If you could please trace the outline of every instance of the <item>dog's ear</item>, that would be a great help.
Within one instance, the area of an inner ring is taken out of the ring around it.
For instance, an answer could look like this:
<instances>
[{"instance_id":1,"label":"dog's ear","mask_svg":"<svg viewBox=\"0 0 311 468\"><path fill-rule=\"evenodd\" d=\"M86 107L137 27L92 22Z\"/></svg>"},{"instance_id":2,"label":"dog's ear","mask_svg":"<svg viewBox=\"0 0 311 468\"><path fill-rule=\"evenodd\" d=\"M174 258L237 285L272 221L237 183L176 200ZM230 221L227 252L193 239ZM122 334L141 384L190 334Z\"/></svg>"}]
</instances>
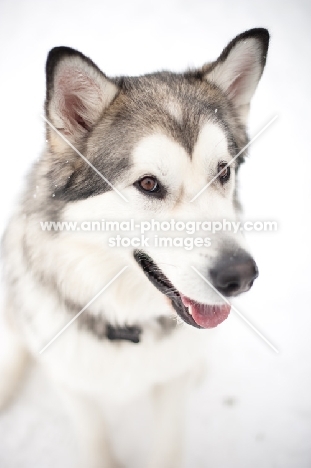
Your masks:
<instances>
[{"instance_id":1,"label":"dog's ear","mask_svg":"<svg viewBox=\"0 0 311 468\"><path fill-rule=\"evenodd\" d=\"M269 42L269 34L267 30L262 28L255 28L247 31L239 35L230 42L216 61L203 67L204 78L214 83L222 89L230 100L234 103L240 115L242 122L246 120L248 113L250 101L256 89L264 68L266 62L266 58Z\"/></svg>"},{"instance_id":2,"label":"dog's ear","mask_svg":"<svg viewBox=\"0 0 311 468\"><path fill-rule=\"evenodd\" d=\"M83 136L87 134L97 122L103 112L110 104L118 92L117 86L105 76L95 64L81 53L68 47L56 47L49 52L46 65L46 99L45 108L47 120L73 144L77 144ZM53 146L63 146L60 137L47 125L49 142Z\"/></svg>"}]
</instances>

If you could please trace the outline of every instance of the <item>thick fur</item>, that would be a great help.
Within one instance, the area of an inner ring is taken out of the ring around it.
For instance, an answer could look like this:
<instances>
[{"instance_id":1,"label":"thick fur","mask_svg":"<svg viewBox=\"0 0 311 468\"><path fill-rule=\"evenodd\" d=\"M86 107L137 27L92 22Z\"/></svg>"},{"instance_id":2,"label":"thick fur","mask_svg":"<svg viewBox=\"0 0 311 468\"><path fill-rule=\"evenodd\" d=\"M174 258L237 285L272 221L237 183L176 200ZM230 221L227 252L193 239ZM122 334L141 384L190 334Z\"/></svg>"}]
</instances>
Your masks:
<instances>
[{"instance_id":1,"label":"thick fur","mask_svg":"<svg viewBox=\"0 0 311 468\"><path fill-rule=\"evenodd\" d=\"M91 60L74 50L61 46L50 51L47 63L47 83L46 118L128 199L127 203L47 124L47 146L30 172L24 196L5 233L3 241L4 273L6 292L5 316L11 338L7 344L8 351L0 369L0 404L4 404L15 389L29 355L43 364L49 376L58 387L74 419L82 450L81 466L90 468L117 467L116 457L111 451L102 414L97 408L121 404L149 391L153 397L156 410L154 450L149 459L149 468L177 468L181 466L181 418L189 382L202 366L208 331L174 323L167 331L161 324L161 320L177 317L169 299L153 286L134 259L132 250L109 249L105 243L105 234L97 232L47 232L40 229L39 221L46 220L145 219L149 218L193 220L227 218L235 221L239 215L236 179L244 154L235 161L230 181L225 185L213 184L191 204L190 199L216 174L219 161L229 162L247 143L246 123L250 100L256 88L265 64L269 35L265 29L253 29L234 38L215 62L181 74L161 72L139 77L107 78ZM178 291L202 303L213 304L223 302L193 270L192 265L207 278L220 253L229 255L245 247L243 237L221 232L209 249L198 248L189 252L179 249L148 249L148 253ZM115 326L138 325L143 329L141 343L111 342L96 331L101 319ZM124 266L128 267L116 281L43 353L38 353ZM165 189L162 198L149 197L138 191L135 182L145 174L157 176Z\"/></svg>"}]
</instances>

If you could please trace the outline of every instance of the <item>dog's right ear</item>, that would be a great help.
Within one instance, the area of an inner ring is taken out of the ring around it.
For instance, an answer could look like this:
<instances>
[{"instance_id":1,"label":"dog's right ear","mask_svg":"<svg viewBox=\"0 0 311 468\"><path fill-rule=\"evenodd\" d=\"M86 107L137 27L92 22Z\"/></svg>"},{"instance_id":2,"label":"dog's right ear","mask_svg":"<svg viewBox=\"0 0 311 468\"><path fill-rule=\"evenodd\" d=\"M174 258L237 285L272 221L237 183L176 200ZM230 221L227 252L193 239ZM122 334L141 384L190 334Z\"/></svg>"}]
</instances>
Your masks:
<instances>
[{"instance_id":1,"label":"dog's right ear","mask_svg":"<svg viewBox=\"0 0 311 468\"><path fill-rule=\"evenodd\" d=\"M46 119L75 146L93 127L99 119L103 112L107 108L118 93L118 87L105 76L97 66L88 58L76 50L66 47L56 47L49 52L46 65L46 101L45 105ZM47 135L49 142L54 149L61 150L65 143L49 125L47 125Z\"/></svg>"}]
</instances>

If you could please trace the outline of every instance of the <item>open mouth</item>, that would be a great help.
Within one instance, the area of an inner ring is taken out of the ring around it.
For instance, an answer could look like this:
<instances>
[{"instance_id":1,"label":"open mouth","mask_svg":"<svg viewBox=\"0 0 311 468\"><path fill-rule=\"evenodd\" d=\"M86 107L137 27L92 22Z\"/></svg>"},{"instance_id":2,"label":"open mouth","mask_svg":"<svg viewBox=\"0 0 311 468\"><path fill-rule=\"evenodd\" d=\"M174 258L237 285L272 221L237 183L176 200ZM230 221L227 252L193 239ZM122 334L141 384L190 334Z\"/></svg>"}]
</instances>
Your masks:
<instances>
[{"instance_id":1,"label":"open mouth","mask_svg":"<svg viewBox=\"0 0 311 468\"><path fill-rule=\"evenodd\" d=\"M229 316L231 306L227 304L218 304L212 305L199 303L185 296L176 289L169 280L150 257L145 252L138 250L134 250L134 258L140 266L151 283L162 293L170 299L173 307L181 319L188 324L198 328L214 328L225 320Z\"/></svg>"}]
</instances>

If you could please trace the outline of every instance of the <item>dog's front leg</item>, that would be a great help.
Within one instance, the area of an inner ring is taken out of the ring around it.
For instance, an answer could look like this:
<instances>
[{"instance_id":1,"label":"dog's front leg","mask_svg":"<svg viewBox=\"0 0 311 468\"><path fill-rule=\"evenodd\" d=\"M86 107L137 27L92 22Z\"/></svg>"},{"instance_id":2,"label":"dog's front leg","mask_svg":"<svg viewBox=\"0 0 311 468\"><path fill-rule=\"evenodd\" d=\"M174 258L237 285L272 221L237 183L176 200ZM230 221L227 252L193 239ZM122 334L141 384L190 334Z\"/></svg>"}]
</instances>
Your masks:
<instances>
[{"instance_id":1,"label":"dog's front leg","mask_svg":"<svg viewBox=\"0 0 311 468\"><path fill-rule=\"evenodd\" d=\"M7 404L14 395L20 384L27 368L27 365L30 360L30 355L19 335L7 321L6 317L1 317L0 326L1 331L0 336L0 410Z\"/></svg>"},{"instance_id":2,"label":"dog's front leg","mask_svg":"<svg viewBox=\"0 0 311 468\"><path fill-rule=\"evenodd\" d=\"M84 468L117 468L120 466L117 462L110 446L108 433L103 413L99 405L88 397L62 387L61 389L58 388L60 396L64 403L72 419L75 431L77 435L80 453L79 456L79 467Z\"/></svg>"},{"instance_id":3,"label":"dog's front leg","mask_svg":"<svg viewBox=\"0 0 311 468\"><path fill-rule=\"evenodd\" d=\"M189 386L189 380L188 376L183 376L162 385L157 385L152 392L152 399L154 416L153 433L152 450L147 468L181 468L182 464L184 440L185 413L185 409Z\"/></svg>"}]
</instances>

